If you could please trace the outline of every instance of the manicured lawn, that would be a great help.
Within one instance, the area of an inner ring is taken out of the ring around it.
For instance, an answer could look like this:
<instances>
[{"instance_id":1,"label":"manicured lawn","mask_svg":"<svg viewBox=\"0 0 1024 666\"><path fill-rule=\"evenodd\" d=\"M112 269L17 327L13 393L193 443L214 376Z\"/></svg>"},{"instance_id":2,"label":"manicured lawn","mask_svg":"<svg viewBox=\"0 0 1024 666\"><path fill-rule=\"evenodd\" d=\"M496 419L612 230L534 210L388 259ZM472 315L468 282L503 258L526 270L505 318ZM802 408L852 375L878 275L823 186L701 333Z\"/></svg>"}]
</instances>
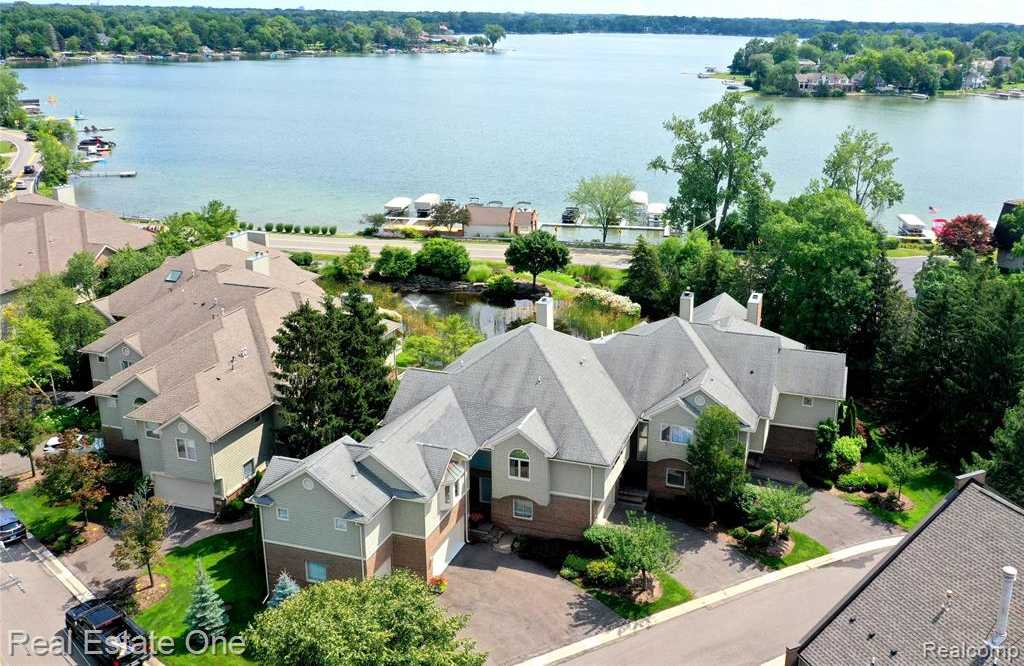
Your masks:
<instances>
[{"instance_id":1,"label":"manicured lawn","mask_svg":"<svg viewBox=\"0 0 1024 666\"><path fill-rule=\"evenodd\" d=\"M0 154L15 152L16 148L14 144L3 139L0 143Z\"/></svg>"},{"instance_id":2,"label":"manicured lawn","mask_svg":"<svg viewBox=\"0 0 1024 666\"><path fill-rule=\"evenodd\" d=\"M598 588L586 587L587 592L600 601L614 612L627 620L635 620L644 618L658 612L686 602L693 598L693 594L685 587L669 574L659 574L657 578L661 584L663 592L661 597L652 603L646 604L637 604Z\"/></svg>"},{"instance_id":3,"label":"manicured lawn","mask_svg":"<svg viewBox=\"0 0 1024 666\"><path fill-rule=\"evenodd\" d=\"M931 253L927 247L898 247L898 248L886 250L886 256L896 258L904 257L927 256Z\"/></svg>"},{"instance_id":4,"label":"manicured lawn","mask_svg":"<svg viewBox=\"0 0 1024 666\"><path fill-rule=\"evenodd\" d=\"M154 568L154 572L168 577L172 590L159 602L138 614L135 619L141 626L159 636L169 636L175 639L175 654L159 656L162 662L169 664L249 664L249 660L241 656L217 654L192 655L186 651L184 638L187 633L184 618L190 601L195 578L196 560L201 560L215 587L227 606L230 622L226 635L230 637L239 634L262 607L261 603L265 593L264 571L252 529L209 537L187 547L174 549L168 554L164 563Z\"/></svg>"},{"instance_id":5,"label":"manicured lawn","mask_svg":"<svg viewBox=\"0 0 1024 666\"><path fill-rule=\"evenodd\" d=\"M79 512L76 506L71 505L53 506L42 492L37 491L37 486L5 496L0 499L4 506L13 510L31 533L44 544L50 544L67 529L70 522L78 518Z\"/></svg>"},{"instance_id":6,"label":"manicured lawn","mask_svg":"<svg viewBox=\"0 0 1024 666\"><path fill-rule=\"evenodd\" d=\"M794 547L792 551L781 558L757 553L750 553L763 564L774 569L781 569L828 554L828 550L825 546L803 533L790 529L790 535L794 542Z\"/></svg>"},{"instance_id":7,"label":"manicured lawn","mask_svg":"<svg viewBox=\"0 0 1024 666\"><path fill-rule=\"evenodd\" d=\"M880 518L909 530L915 526L928 515L934 506L941 501L952 488L954 482L953 475L943 468L937 468L933 472L905 485L902 490L903 495L913 501L913 506L909 511L903 512L892 511L872 504L859 495L847 494L845 499L865 508ZM868 472L883 475L882 456L879 451L873 449L865 452L862 462L862 468ZM890 483L890 490L895 492L895 486Z\"/></svg>"}]
</instances>

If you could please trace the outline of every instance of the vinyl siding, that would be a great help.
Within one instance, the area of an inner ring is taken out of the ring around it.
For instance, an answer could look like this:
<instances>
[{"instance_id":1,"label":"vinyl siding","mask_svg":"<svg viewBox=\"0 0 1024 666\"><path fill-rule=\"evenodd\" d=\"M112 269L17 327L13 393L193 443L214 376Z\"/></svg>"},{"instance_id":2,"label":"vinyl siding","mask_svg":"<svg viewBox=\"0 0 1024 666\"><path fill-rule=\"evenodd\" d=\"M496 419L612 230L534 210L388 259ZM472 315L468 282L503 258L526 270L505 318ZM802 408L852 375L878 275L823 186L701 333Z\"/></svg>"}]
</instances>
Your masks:
<instances>
[{"instance_id":1,"label":"vinyl siding","mask_svg":"<svg viewBox=\"0 0 1024 666\"><path fill-rule=\"evenodd\" d=\"M755 453L763 453L767 439L768 431L768 420L764 418L759 418L757 428L750 436L749 442L749 451Z\"/></svg>"},{"instance_id":2,"label":"vinyl siding","mask_svg":"<svg viewBox=\"0 0 1024 666\"><path fill-rule=\"evenodd\" d=\"M126 439L138 439L141 434L141 424L134 420L123 417L139 407L134 402L139 399L147 402L155 397L155 394L135 378L119 390L117 398L117 410L120 422L108 424L122 427L122 436Z\"/></svg>"},{"instance_id":3,"label":"vinyl siding","mask_svg":"<svg viewBox=\"0 0 1024 666\"><path fill-rule=\"evenodd\" d=\"M492 498L500 498L510 496L524 497L544 506L550 503L550 489L549 464L543 453L520 435L515 435L493 447L492 460ZM524 449L530 456L530 480L509 479L508 455L513 449Z\"/></svg>"},{"instance_id":4,"label":"vinyl siding","mask_svg":"<svg viewBox=\"0 0 1024 666\"><path fill-rule=\"evenodd\" d=\"M423 537L427 533L424 531L427 507L424 503L394 499L389 506L392 530L403 534Z\"/></svg>"},{"instance_id":5,"label":"vinyl siding","mask_svg":"<svg viewBox=\"0 0 1024 666\"><path fill-rule=\"evenodd\" d=\"M619 457L615 462L612 467L605 472L603 480L603 494L606 499L615 491L616 484L621 474L629 455L629 448L627 444L623 449Z\"/></svg>"},{"instance_id":6,"label":"vinyl siding","mask_svg":"<svg viewBox=\"0 0 1024 666\"><path fill-rule=\"evenodd\" d=\"M302 485L302 480L309 477L302 474L270 493L275 506L262 509L261 517L265 540L299 547L326 551L361 558L362 539L360 525L351 522L347 531L334 530L334 518L344 516L350 509L314 480L313 490L306 490ZM284 522L276 518L277 507L288 508L289 520Z\"/></svg>"},{"instance_id":7,"label":"vinyl siding","mask_svg":"<svg viewBox=\"0 0 1024 666\"><path fill-rule=\"evenodd\" d=\"M581 497L599 496L603 485L604 469L587 465L573 464L551 460L549 464L550 482L550 492L559 493ZM533 462L531 456L531 472Z\"/></svg>"},{"instance_id":8,"label":"vinyl siding","mask_svg":"<svg viewBox=\"0 0 1024 666\"><path fill-rule=\"evenodd\" d=\"M661 435L663 428L669 425L678 425L695 429L696 423L696 418L692 413L681 406L676 405L651 416L648 437L647 458L650 463L668 459L676 459L685 460L688 446L662 442Z\"/></svg>"},{"instance_id":9,"label":"vinyl siding","mask_svg":"<svg viewBox=\"0 0 1024 666\"><path fill-rule=\"evenodd\" d=\"M147 475L153 472L158 472L162 473L164 470L164 459L162 438L155 439L146 437L145 433L144 424L139 423L139 441L140 460L142 467L143 473Z\"/></svg>"},{"instance_id":10,"label":"vinyl siding","mask_svg":"<svg viewBox=\"0 0 1024 666\"><path fill-rule=\"evenodd\" d=\"M163 460L163 471L166 475L181 478L212 483L211 466L211 448L202 435L180 418L167 423L161 430L160 448ZM180 437L195 440L197 461L191 461L177 458L176 440ZM179 429L179 425L184 426L184 433Z\"/></svg>"},{"instance_id":11,"label":"vinyl siding","mask_svg":"<svg viewBox=\"0 0 1024 666\"><path fill-rule=\"evenodd\" d=\"M817 424L824 420L836 418L838 411L838 401L822 398L815 398L812 407L803 407L801 396L786 394L780 394L774 419L772 424L801 428L816 428Z\"/></svg>"},{"instance_id":12,"label":"vinyl siding","mask_svg":"<svg viewBox=\"0 0 1024 666\"><path fill-rule=\"evenodd\" d=\"M243 475L243 465L250 459L254 460L256 470L261 469L269 459L274 435L269 425L269 414L265 412L258 417L258 423L251 419L215 442L213 446L213 475L220 480L220 491L223 497L228 496L249 480Z\"/></svg>"}]
</instances>

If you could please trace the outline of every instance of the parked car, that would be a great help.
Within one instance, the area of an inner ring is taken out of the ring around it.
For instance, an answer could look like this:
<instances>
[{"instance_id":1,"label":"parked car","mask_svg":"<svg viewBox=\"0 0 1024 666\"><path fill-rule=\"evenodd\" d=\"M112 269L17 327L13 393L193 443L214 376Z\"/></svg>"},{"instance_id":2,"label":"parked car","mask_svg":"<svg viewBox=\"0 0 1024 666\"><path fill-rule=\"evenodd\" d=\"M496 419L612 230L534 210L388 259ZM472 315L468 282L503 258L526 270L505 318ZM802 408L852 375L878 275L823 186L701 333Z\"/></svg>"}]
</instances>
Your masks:
<instances>
[{"instance_id":1,"label":"parked car","mask_svg":"<svg viewBox=\"0 0 1024 666\"><path fill-rule=\"evenodd\" d=\"M37 140L37 138L35 134L31 132L27 132L26 135L25 140L31 142L33 142Z\"/></svg>"},{"instance_id":2,"label":"parked car","mask_svg":"<svg viewBox=\"0 0 1024 666\"><path fill-rule=\"evenodd\" d=\"M27 190L28 188L28 184L24 181L20 180L16 182L15 189L18 190Z\"/></svg>"},{"instance_id":3,"label":"parked car","mask_svg":"<svg viewBox=\"0 0 1024 666\"><path fill-rule=\"evenodd\" d=\"M29 175L35 174L36 170L35 165L28 164L23 167L23 174Z\"/></svg>"},{"instance_id":4,"label":"parked car","mask_svg":"<svg viewBox=\"0 0 1024 666\"><path fill-rule=\"evenodd\" d=\"M0 541L5 546L23 540L26 536L27 530L24 524L19 520L14 512L10 509L0 506Z\"/></svg>"},{"instance_id":5,"label":"parked car","mask_svg":"<svg viewBox=\"0 0 1024 666\"><path fill-rule=\"evenodd\" d=\"M65 625L71 642L95 662L116 666L132 666L144 664L152 655L151 647L144 630L122 612L102 600L94 599L83 603L68 610L65 615Z\"/></svg>"},{"instance_id":6,"label":"parked car","mask_svg":"<svg viewBox=\"0 0 1024 666\"><path fill-rule=\"evenodd\" d=\"M86 435L80 433L76 439L76 446L72 451L79 453L91 452L96 453L102 452L104 448L104 441L102 437L96 436L91 437L91 444L87 444ZM61 451L59 436L53 436L44 443L42 450L45 455L53 454Z\"/></svg>"}]
</instances>

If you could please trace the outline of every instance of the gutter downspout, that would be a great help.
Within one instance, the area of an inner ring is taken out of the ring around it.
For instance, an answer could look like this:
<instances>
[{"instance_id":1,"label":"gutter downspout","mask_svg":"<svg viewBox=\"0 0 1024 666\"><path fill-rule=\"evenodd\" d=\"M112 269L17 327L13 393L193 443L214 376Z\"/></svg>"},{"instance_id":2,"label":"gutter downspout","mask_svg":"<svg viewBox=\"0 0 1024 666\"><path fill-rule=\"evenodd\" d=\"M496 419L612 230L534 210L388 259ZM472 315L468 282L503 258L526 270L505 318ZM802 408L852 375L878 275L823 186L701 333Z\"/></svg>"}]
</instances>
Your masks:
<instances>
[{"instance_id":1,"label":"gutter downspout","mask_svg":"<svg viewBox=\"0 0 1024 666\"><path fill-rule=\"evenodd\" d=\"M593 511L593 482L594 476L593 472L594 468L593 466L589 466L590 473L589 494L588 504L589 518L589 522L592 526L594 522Z\"/></svg>"},{"instance_id":2,"label":"gutter downspout","mask_svg":"<svg viewBox=\"0 0 1024 666\"><path fill-rule=\"evenodd\" d=\"M360 522L360 556L361 566L362 580L367 580L366 552L365 535L365 525Z\"/></svg>"}]
</instances>

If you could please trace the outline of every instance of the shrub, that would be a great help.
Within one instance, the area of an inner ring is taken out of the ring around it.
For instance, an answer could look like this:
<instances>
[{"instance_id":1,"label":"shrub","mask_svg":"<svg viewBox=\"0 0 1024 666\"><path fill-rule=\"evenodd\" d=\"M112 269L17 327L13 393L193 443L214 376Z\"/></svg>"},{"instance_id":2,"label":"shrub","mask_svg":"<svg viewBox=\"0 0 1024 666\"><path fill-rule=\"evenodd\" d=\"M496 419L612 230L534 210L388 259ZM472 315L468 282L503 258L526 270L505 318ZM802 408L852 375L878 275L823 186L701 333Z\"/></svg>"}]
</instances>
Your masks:
<instances>
[{"instance_id":1,"label":"shrub","mask_svg":"<svg viewBox=\"0 0 1024 666\"><path fill-rule=\"evenodd\" d=\"M374 273L382 279L388 281L405 279L415 270L417 263L416 259L412 252L405 248L387 246L381 249L380 255L373 267Z\"/></svg>"},{"instance_id":2,"label":"shrub","mask_svg":"<svg viewBox=\"0 0 1024 666\"><path fill-rule=\"evenodd\" d=\"M590 561L586 567L584 576L587 582L598 587L610 588L624 584L628 580L628 576L615 565L611 560L606 558Z\"/></svg>"},{"instance_id":3,"label":"shrub","mask_svg":"<svg viewBox=\"0 0 1024 666\"><path fill-rule=\"evenodd\" d=\"M578 572L568 567L562 567L559 572L559 576L567 580L572 581L578 579L580 575Z\"/></svg>"},{"instance_id":4,"label":"shrub","mask_svg":"<svg viewBox=\"0 0 1024 666\"><path fill-rule=\"evenodd\" d=\"M828 490L832 488L833 484L832 480L823 472L820 464L816 461L804 461L799 464L799 469L802 480L810 487Z\"/></svg>"},{"instance_id":5,"label":"shrub","mask_svg":"<svg viewBox=\"0 0 1024 666\"><path fill-rule=\"evenodd\" d=\"M290 257L293 263L299 266L311 266L313 262L313 256L311 252L305 251L292 253Z\"/></svg>"},{"instance_id":6,"label":"shrub","mask_svg":"<svg viewBox=\"0 0 1024 666\"><path fill-rule=\"evenodd\" d=\"M396 230L403 238L410 239L421 239L425 237L425 234L422 230L411 227L402 227Z\"/></svg>"},{"instance_id":7,"label":"shrub","mask_svg":"<svg viewBox=\"0 0 1024 666\"><path fill-rule=\"evenodd\" d=\"M582 575L586 570L590 560L575 553L571 553L565 557L562 569L568 569L574 572L578 576Z\"/></svg>"},{"instance_id":8,"label":"shrub","mask_svg":"<svg viewBox=\"0 0 1024 666\"><path fill-rule=\"evenodd\" d=\"M832 448L826 455L826 463L833 476L851 471L861 461L861 453L865 446L865 440L858 436L839 437L833 444Z\"/></svg>"},{"instance_id":9,"label":"shrub","mask_svg":"<svg viewBox=\"0 0 1024 666\"><path fill-rule=\"evenodd\" d=\"M742 526L740 526L727 531L728 534L735 539L738 543L744 543L748 538L750 533L748 529Z\"/></svg>"},{"instance_id":10,"label":"shrub","mask_svg":"<svg viewBox=\"0 0 1024 666\"><path fill-rule=\"evenodd\" d=\"M265 223L264 228L267 232L271 232L275 231L276 225L273 223Z\"/></svg>"},{"instance_id":11,"label":"shrub","mask_svg":"<svg viewBox=\"0 0 1024 666\"><path fill-rule=\"evenodd\" d=\"M486 300L497 302L507 302L512 300L517 292L517 287L514 279L507 273L503 273L489 278L483 295Z\"/></svg>"},{"instance_id":12,"label":"shrub","mask_svg":"<svg viewBox=\"0 0 1024 666\"><path fill-rule=\"evenodd\" d=\"M470 262L467 250L464 246L452 240L440 238L434 238L426 241L416 255L417 269L422 273L446 280L457 280L463 277L470 268Z\"/></svg>"},{"instance_id":13,"label":"shrub","mask_svg":"<svg viewBox=\"0 0 1024 666\"><path fill-rule=\"evenodd\" d=\"M0 477L0 496L8 495L17 491L17 483L14 478L6 477Z\"/></svg>"},{"instance_id":14,"label":"shrub","mask_svg":"<svg viewBox=\"0 0 1024 666\"><path fill-rule=\"evenodd\" d=\"M226 523L233 522L239 519L246 514L249 508L241 498L235 498L225 504L217 516L218 521Z\"/></svg>"},{"instance_id":15,"label":"shrub","mask_svg":"<svg viewBox=\"0 0 1024 666\"><path fill-rule=\"evenodd\" d=\"M466 277L467 280L473 282L485 282L490 278L493 272L489 265L478 263L476 263L471 265Z\"/></svg>"},{"instance_id":16,"label":"shrub","mask_svg":"<svg viewBox=\"0 0 1024 666\"><path fill-rule=\"evenodd\" d=\"M336 235L337 230L337 226L330 226L329 229L329 235Z\"/></svg>"},{"instance_id":17,"label":"shrub","mask_svg":"<svg viewBox=\"0 0 1024 666\"><path fill-rule=\"evenodd\" d=\"M640 317L641 306L625 296L617 294L607 290L589 287L585 287L578 290L575 300L577 304L588 304L601 307L611 312L623 315L636 317Z\"/></svg>"},{"instance_id":18,"label":"shrub","mask_svg":"<svg viewBox=\"0 0 1024 666\"><path fill-rule=\"evenodd\" d=\"M848 492L855 492L863 489L865 481L864 474L858 471L841 474L836 481L836 486L841 490Z\"/></svg>"},{"instance_id":19,"label":"shrub","mask_svg":"<svg viewBox=\"0 0 1024 666\"><path fill-rule=\"evenodd\" d=\"M566 267L566 272L581 281L600 286L607 287L612 287L613 275L612 271L602 265L596 264L580 265L574 264Z\"/></svg>"},{"instance_id":20,"label":"shrub","mask_svg":"<svg viewBox=\"0 0 1024 666\"><path fill-rule=\"evenodd\" d=\"M103 482L112 496L117 496L127 494L134 490L143 477L141 470L138 465L124 462L114 462L107 467L104 475Z\"/></svg>"}]
</instances>

